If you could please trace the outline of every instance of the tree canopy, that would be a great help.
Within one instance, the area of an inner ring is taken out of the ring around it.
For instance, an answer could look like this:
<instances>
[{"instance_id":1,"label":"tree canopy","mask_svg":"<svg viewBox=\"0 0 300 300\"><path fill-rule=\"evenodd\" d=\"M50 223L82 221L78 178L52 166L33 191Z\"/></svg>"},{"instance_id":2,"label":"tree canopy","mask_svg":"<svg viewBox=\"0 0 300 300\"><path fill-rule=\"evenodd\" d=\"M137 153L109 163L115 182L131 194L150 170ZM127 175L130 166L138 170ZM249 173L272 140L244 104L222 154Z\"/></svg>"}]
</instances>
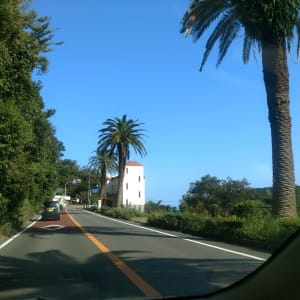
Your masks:
<instances>
[{"instance_id":1,"label":"tree canopy","mask_svg":"<svg viewBox=\"0 0 300 300\"><path fill-rule=\"evenodd\" d=\"M53 36L48 17L39 17L36 12L30 10L27 1L8 0L0 2L0 130L0 225L9 222L18 225L20 221L21 210L24 205L29 206L33 209L38 209L41 203L52 196L58 182L57 164L64 149L63 145L55 136L55 130L49 119L55 111L51 110L46 110L40 92L42 83L34 81L32 76L34 72L44 73L47 69L48 62L45 53L51 50L51 45L57 44L52 41Z\"/></svg>"},{"instance_id":2,"label":"tree canopy","mask_svg":"<svg viewBox=\"0 0 300 300\"><path fill-rule=\"evenodd\" d=\"M116 172L117 168L118 168L117 161L115 153L114 153L107 149L102 149L98 151L96 151L96 155L95 155L90 158L89 163L90 168L100 175L100 199L102 200L104 197L105 188L107 179L107 173L113 174L112 173Z\"/></svg>"},{"instance_id":3,"label":"tree canopy","mask_svg":"<svg viewBox=\"0 0 300 300\"><path fill-rule=\"evenodd\" d=\"M252 200L257 198L255 191L250 188L250 183L246 179L238 180L234 180L229 177L225 180L219 179L215 176L205 175L202 178L191 183L188 191L182 198L180 202L180 210L185 211L191 211L199 213L210 213L214 215L215 213L226 215L230 214L236 204L245 200Z\"/></svg>"}]
</instances>

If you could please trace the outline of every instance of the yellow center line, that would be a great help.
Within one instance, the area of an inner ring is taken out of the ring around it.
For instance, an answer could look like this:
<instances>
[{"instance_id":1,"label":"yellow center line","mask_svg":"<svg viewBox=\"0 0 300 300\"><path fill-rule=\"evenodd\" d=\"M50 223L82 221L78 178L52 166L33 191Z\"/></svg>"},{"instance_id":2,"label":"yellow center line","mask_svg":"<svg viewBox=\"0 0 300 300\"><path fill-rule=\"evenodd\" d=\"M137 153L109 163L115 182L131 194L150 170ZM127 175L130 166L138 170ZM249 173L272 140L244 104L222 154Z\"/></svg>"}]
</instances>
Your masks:
<instances>
[{"instance_id":1,"label":"yellow center line","mask_svg":"<svg viewBox=\"0 0 300 300\"><path fill-rule=\"evenodd\" d=\"M160 293L150 286L143 278L130 268L118 257L103 244L93 235L87 231L84 227L82 227L80 223L75 220L68 212L66 212L67 214L73 222L86 236L98 249L108 257L119 270L123 272L130 281L142 291L145 296L150 297L161 297Z\"/></svg>"}]
</instances>

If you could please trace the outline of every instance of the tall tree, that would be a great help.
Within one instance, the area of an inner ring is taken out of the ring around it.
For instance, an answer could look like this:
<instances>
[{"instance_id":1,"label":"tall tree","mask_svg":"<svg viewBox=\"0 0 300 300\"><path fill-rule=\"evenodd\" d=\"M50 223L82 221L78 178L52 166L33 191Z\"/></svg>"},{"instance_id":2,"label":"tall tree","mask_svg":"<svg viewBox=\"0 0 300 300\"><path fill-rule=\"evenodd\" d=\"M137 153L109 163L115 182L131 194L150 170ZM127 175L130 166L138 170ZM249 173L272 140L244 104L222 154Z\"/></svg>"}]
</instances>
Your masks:
<instances>
[{"instance_id":1,"label":"tall tree","mask_svg":"<svg viewBox=\"0 0 300 300\"><path fill-rule=\"evenodd\" d=\"M117 169L117 162L115 154L110 151L107 149L101 149L100 151L96 151L96 155L92 156L89 161L89 166L99 174L100 174L100 199L102 200L104 199L104 195L107 178L107 173L114 173Z\"/></svg>"},{"instance_id":2,"label":"tall tree","mask_svg":"<svg viewBox=\"0 0 300 300\"><path fill-rule=\"evenodd\" d=\"M33 80L32 76L34 72L44 73L47 69L47 59L43 53L50 51L53 36L51 31L48 17L38 17L36 13L29 10L29 1L12 0L0 1L0 116L1 122L0 131L0 225L6 222L17 223L23 203L28 203L34 208L40 207L41 202L51 197L57 182L57 175L56 164L63 149L62 144L55 138L55 131L49 120L53 111L44 111L44 103L40 94L41 84Z\"/></svg>"},{"instance_id":3,"label":"tall tree","mask_svg":"<svg viewBox=\"0 0 300 300\"><path fill-rule=\"evenodd\" d=\"M256 46L262 58L263 77L267 96L267 101L271 131L272 147L273 181L273 214L281 218L297 216L296 205L294 167L291 136L291 126L289 90L289 75L287 61L287 53L290 49L294 34L294 27L298 37L297 54L299 56L300 42L299 44L300 24L299 14L300 0L192 0L191 5L183 17L181 33L192 34L195 40L200 39L209 27L214 27L208 38L202 60L200 70L202 70L213 47L218 40L219 50L217 65L221 63L230 45L239 35L242 30L244 34L243 43L243 62L248 63L252 47Z\"/></svg>"},{"instance_id":4,"label":"tall tree","mask_svg":"<svg viewBox=\"0 0 300 300\"><path fill-rule=\"evenodd\" d=\"M118 178L119 176L118 184L117 207L121 207L123 199L123 182L124 178L126 161L130 158L130 147L138 154L142 157L147 154L146 150L143 143L144 131L140 126L144 124L137 121L139 120L127 119L127 115L123 115L122 118L115 117L114 119L107 119L103 124L105 127L99 130L99 134L98 147L97 151L101 152L102 150L106 149L117 155L118 161Z\"/></svg>"},{"instance_id":5,"label":"tall tree","mask_svg":"<svg viewBox=\"0 0 300 300\"><path fill-rule=\"evenodd\" d=\"M64 188L65 184L71 184L72 180L78 178L80 178L80 167L77 162L77 161L69 159L62 159L58 161L57 165L59 180L58 185L62 188Z\"/></svg>"},{"instance_id":6,"label":"tall tree","mask_svg":"<svg viewBox=\"0 0 300 300\"><path fill-rule=\"evenodd\" d=\"M229 177L226 179L220 179L214 176L206 175L202 177L202 178L191 183L188 191L182 198L180 202L180 209L183 211L188 210L201 213L206 212L212 212L217 207L223 215L229 215L236 204L243 201L256 199L255 191L249 187L249 183L246 179L238 180L234 180Z\"/></svg>"}]
</instances>

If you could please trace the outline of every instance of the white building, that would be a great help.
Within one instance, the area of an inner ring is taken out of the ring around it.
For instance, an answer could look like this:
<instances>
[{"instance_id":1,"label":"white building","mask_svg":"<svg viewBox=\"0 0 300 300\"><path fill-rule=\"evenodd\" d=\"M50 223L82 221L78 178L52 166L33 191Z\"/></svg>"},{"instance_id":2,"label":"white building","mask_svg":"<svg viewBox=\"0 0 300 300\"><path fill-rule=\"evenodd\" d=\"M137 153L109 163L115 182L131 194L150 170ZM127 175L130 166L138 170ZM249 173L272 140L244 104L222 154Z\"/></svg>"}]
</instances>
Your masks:
<instances>
[{"instance_id":1,"label":"white building","mask_svg":"<svg viewBox=\"0 0 300 300\"><path fill-rule=\"evenodd\" d=\"M125 171L123 185L123 199L122 203L124 207L131 207L136 209L140 211L144 211L145 199L145 185L144 166L136 161L126 161ZM117 200L118 176L108 178L107 184L105 190L105 199L103 199L103 204L109 205L113 202Z\"/></svg>"}]
</instances>

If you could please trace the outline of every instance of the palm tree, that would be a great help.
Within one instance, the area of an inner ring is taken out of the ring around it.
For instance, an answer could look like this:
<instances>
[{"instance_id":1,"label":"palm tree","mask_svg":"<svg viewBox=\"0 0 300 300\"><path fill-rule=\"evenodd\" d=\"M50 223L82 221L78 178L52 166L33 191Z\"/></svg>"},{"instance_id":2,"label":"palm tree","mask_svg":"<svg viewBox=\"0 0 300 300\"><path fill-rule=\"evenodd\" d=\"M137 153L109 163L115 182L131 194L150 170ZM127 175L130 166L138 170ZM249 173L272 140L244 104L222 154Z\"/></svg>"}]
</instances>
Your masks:
<instances>
[{"instance_id":1,"label":"palm tree","mask_svg":"<svg viewBox=\"0 0 300 300\"><path fill-rule=\"evenodd\" d=\"M267 96L267 101L271 131L272 147L273 181L273 214L281 218L297 216L296 207L295 186L294 167L291 136L291 120L289 106L289 75L287 63L287 54L290 50L294 34L294 28L298 38L297 49L297 56L300 48L299 37L300 33L299 0L193 0L189 8L183 17L181 33L192 34L195 40L199 40L207 28L214 27L208 38L202 60L200 70L202 70L213 47L218 40L219 50L217 62L217 66L221 63L230 45L243 30L243 62L248 63L252 47L256 46L262 58L263 77Z\"/></svg>"},{"instance_id":2,"label":"palm tree","mask_svg":"<svg viewBox=\"0 0 300 300\"><path fill-rule=\"evenodd\" d=\"M146 150L143 144L143 132L144 130L139 127L144 124L137 120L127 119L126 115L123 115L121 119L117 117L113 119L107 119L104 123L103 121L104 128L99 130L99 136L98 147L97 151L103 151L104 149L108 150L112 153L116 153L118 162L118 186L117 207L121 207L123 199L123 182L125 170L126 161L130 158L130 146L134 149L135 153L140 155L142 157L147 154Z\"/></svg>"},{"instance_id":3,"label":"palm tree","mask_svg":"<svg viewBox=\"0 0 300 300\"><path fill-rule=\"evenodd\" d=\"M89 161L89 166L98 174L100 174L100 199L103 200L104 196L105 189L107 177L107 173L112 173L116 171L117 169L117 163L115 155L110 151L106 149L102 149L101 151L96 151L96 155L92 156Z\"/></svg>"}]
</instances>

